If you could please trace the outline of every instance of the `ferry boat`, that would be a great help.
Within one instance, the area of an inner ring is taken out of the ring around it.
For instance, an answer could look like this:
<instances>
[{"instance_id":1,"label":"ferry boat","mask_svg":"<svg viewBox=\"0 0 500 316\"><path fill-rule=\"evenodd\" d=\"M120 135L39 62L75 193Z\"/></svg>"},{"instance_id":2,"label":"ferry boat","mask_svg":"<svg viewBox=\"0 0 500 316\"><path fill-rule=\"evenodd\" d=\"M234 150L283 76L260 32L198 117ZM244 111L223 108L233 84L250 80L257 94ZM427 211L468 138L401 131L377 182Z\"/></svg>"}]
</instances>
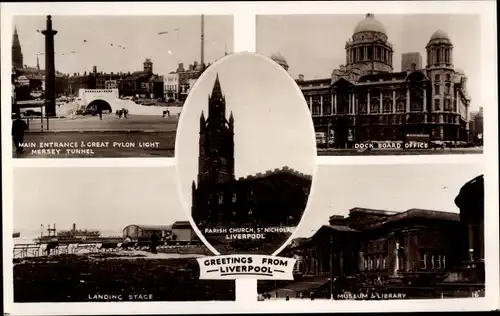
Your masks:
<instances>
[{"instance_id":1,"label":"ferry boat","mask_svg":"<svg viewBox=\"0 0 500 316\"><path fill-rule=\"evenodd\" d=\"M115 241L121 241L121 237L102 237L100 231L96 230L86 230L76 229L76 224L73 224L73 229L56 232L56 228L55 223L52 229L49 224L47 231L48 231L48 235L42 235L34 240L38 243L45 243L53 241L56 241L64 243L92 242Z\"/></svg>"}]
</instances>

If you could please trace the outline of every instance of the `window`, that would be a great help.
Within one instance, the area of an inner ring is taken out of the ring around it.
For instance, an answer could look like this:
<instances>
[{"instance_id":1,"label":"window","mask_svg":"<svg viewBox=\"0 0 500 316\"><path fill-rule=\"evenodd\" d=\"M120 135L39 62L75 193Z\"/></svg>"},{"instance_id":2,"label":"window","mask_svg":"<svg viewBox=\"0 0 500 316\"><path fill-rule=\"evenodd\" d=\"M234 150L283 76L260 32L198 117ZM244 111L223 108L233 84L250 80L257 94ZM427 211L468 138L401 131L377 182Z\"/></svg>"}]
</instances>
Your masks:
<instances>
[{"instance_id":1,"label":"window","mask_svg":"<svg viewBox=\"0 0 500 316\"><path fill-rule=\"evenodd\" d=\"M450 84L446 84L446 88L445 92L446 94L450 94Z\"/></svg>"},{"instance_id":2,"label":"window","mask_svg":"<svg viewBox=\"0 0 500 316\"><path fill-rule=\"evenodd\" d=\"M377 113L379 112L380 102L378 98L372 98L370 102L370 109L371 113Z\"/></svg>"},{"instance_id":3,"label":"window","mask_svg":"<svg viewBox=\"0 0 500 316\"><path fill-rule=\"evenodd\" d=\"M437 257L436 263L436 267L437 269L441 269L441 255L437 255L436 257Z\"/></svg>"},{"instance_id":4,"label":"window","mask_svg":"<svg viewBox=\"0 0 500 316\"><path fill-rule=\"evenodd\" d=\"M221 204L223 203L223 195L224 194L220 193L218 195L218 203Z\"/></svg>"},{"instance_id":5,"label":"window","mask_svg":"<svg viewBox=\"0 0 500 316\"><path fill-rule=\"evenodd\" d=\"M421 269L427 269L427 254L423 253L420 254Z\"/></svg>"},{"instance_id":6,"label":"window","mask_svg":"<svg viewBox=\"0 0 500 316\"><path fill-rule=\"evenodd\" d=\"M406 103L406 99L404 98L399 98L397 102L396 103L396 111L399 112L403 112L405 111Z\"/></svg>"},{"instance_id":7,"label":"window","mask_svg":"<svg viewBox=\"0 0 500 316\"><path fill-rule=\"evenodd\" d=\"M387 258L384 256L382 259L382 267L383 269L387 268Z\"/></svg>"},{"instance_id":8,"label":"window","mask_svg":"<svg viewBox=\"0 0 500 316\"><path fill-rule=\"evenodd\" d=\"M440 74L436 74L435 77L435 81L438 82L440 81Z\"/></svg>"},{"instance_id":9,"label":"window","mask_svg":"<svg viewBox=\"0 0 500 316\"><path fill-rule=\"evenodd\" d=\"M436 256L432 255L431 256L431 269L435 269L435 262L434 259L435 261L434 257Z\"/></svg>"},{"instance_id":10,"label":"window","mask_svg":"<svg viewBox=\"0 0 500 316\"><path fill-rule=\"evenodd\" d=\"M440 94L440 87L437 83L436 85L434 85L435 90L435 94L438 94L436 95Z\"/></svg>"},{"instance_id":11,"label":"window","mask_svg":"<svg viewBox=\"0 0 500 316\"><path fill-rule=\"evenodd\" d=\"M446 80L449 81L451 81L451 75L449 74L446 75Z\"/></svg>"},{"instance_id":12,"label":"window","mask_svg":"<svg viewBox=\"0 0 500 316\"><path fill-rule=\"evenodd\" d=\"M235 193L233 193L232 198L232 202L236 202L237 200L237 194Z\"/></svg>"},{"instance_id":13,"label":"window","mask_svg":"<svg viewBox=\"0 0 500 316\"><path fill-rule=\"evenodd\" d=\"M445 103L444 106L444 110L446 111L450 111L452 110L451 105L451 100L449 99L445 99L444 102Z\"/></svg>"},{"instance_id":14,"label":"window","mask_svg":"<svg viewBox=\"0 0 500 316\"><path fill-rule=\"evenodd\" d=\"M435 111L440 111L440 99L435 99L434 101L434 105Z\"/></svg>"},{"instance_id":15,"label":"window","mask_svg":"<svg viewBox=\"0 0 500 316\"><path fill-rule=\"evenodd\" d=\"M384 102L384 112L387 113L391 112L392 104L392 100L390 99L385 99Z\"/></svg>"}]
</instances>

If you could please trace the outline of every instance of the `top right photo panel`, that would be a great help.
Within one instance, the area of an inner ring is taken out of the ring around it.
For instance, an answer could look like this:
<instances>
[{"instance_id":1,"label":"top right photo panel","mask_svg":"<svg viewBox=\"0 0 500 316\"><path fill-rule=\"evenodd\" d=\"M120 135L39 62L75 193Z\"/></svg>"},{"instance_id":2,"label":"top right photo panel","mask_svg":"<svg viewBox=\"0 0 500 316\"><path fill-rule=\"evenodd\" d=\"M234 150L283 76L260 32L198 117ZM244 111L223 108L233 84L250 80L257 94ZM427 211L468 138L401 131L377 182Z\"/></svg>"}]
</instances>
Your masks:
<instances>
[{"instance_id":1,"label":"top right photo panel","mask_svg":"<svg viewBox=\"0 0 500 316\"><path fill-rule=\"evenodd\" d=\"M314 124L319 155L333 156L344 155L408 155L449 154L483 154L483 107L488 105L480 104L481 96L481 43L480 16L459 14L393 14L387 15L367 13L358 15L259 15L256 21L256 51L267 56L283 67L297 82L309 107Z\"/></svg>"}]
</instances>

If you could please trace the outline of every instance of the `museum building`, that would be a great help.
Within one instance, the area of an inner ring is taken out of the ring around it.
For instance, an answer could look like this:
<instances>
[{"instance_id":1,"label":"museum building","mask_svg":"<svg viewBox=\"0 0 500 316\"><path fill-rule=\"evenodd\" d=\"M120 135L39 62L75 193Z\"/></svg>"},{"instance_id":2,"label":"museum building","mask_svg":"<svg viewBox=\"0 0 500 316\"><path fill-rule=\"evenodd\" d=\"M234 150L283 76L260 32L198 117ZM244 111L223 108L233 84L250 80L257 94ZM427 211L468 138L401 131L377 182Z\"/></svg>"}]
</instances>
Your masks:
<instances>
[{"instance_id":1,"label":"museum building","mask_svg":"<svg viewBox=\"0 0 500 316\"><path fill-rule=\"evenodd\" d=\"M226 115L226 103L219 79L218 74L209 98L208 115L201 113L199 128L199 156L197 181L192 181L192 217L198 227L229 226L297 226L305 209L312 180L311 175L307 175L292 169L286 166L265 172L238 178L235 177L234 138L235 119L232 112L227 120Z\"/></svg>"},{"instance_id":2,"label":"museum building","mask_svg":"<svg viewBox=\"0 0 500 316\"><path fill-rule=\"evenodd\" d=\"M331 78L307 80L301 74L296 81L302 91L311 112L316 132L323 132L333 145L341 148L352 147L353 143L369 141L403 141L408 134L428 135L431 140L452 141L467 141L469 130L469 109L471 100L467 92L467 78L463 71L453 67L453 44L448 35L440 29L431 35L426 47L426 64L423 68L421 54L412 52L402 54L402 70L394 72L393 57L394 51L383 25L372 14L368 14L355 28L352 37L345 43L346 63L333 71ZM287 70L288 66L283 56L276 54L270 57Z\"/></svg>"},{"instance_id":3,"label":"museum building","mask_svg":"<svg viewBox=\"0 0 500 316\"><path fill-rule=\"evenodd\" d=\"M484 180L482 174L463 185L454 202L460 210L459 214L432 210L412 209L402 212L361 208L354 208L349 211L349 216L331 215L328 224L320 227L311 237L294 240L280 255L298 258L295 268L295 283L292 287L299 290L323 292L328 296L332 292L345 290L346 284L338 284L339 280L351 279L356 285L357 290L375 287L380 289L404 292L413 297L446 297L469 296L473 293L484 293L485 279L484 250Z\"/></svg>"}]
</instances>

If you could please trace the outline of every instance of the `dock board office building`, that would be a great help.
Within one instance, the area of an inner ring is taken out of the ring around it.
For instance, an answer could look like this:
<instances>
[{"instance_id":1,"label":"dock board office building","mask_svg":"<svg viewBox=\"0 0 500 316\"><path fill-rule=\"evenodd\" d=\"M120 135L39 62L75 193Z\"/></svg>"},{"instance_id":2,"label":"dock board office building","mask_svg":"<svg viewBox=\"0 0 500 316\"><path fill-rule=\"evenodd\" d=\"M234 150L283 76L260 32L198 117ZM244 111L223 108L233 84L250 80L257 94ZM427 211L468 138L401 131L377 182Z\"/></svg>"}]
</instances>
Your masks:
<instances>
[{"instance_id":1,"label":"dock board office building","mask_svg":"<svg viewBox=\"0 0 500 316\"><path fill-rule=\"evenodd\" d=\"M354 143L369 141L402 141L407 134L418 134L427 135L431 140L465 142L469 140L470 109L471 99L467 91L467 77L463 71L454 67L453 60L453 44L449 36L442 30L438 30L431 34L426 44L426 64L424 68L421 53L407 52L402 54L401 70L396 71L393 62L394 51L383 24L377 20L373 14L368 14L355 28L352 37L345 42L346 63L333 70L331 76L327 78L308 80L302 75L296 80L308 104L314 123L316 132L322 132L333 139L334 146L339 148L352 147ZM271 58L287 70L289 66L284 57L279 54L275 54Z\"/></svg>"}]
</instances>

